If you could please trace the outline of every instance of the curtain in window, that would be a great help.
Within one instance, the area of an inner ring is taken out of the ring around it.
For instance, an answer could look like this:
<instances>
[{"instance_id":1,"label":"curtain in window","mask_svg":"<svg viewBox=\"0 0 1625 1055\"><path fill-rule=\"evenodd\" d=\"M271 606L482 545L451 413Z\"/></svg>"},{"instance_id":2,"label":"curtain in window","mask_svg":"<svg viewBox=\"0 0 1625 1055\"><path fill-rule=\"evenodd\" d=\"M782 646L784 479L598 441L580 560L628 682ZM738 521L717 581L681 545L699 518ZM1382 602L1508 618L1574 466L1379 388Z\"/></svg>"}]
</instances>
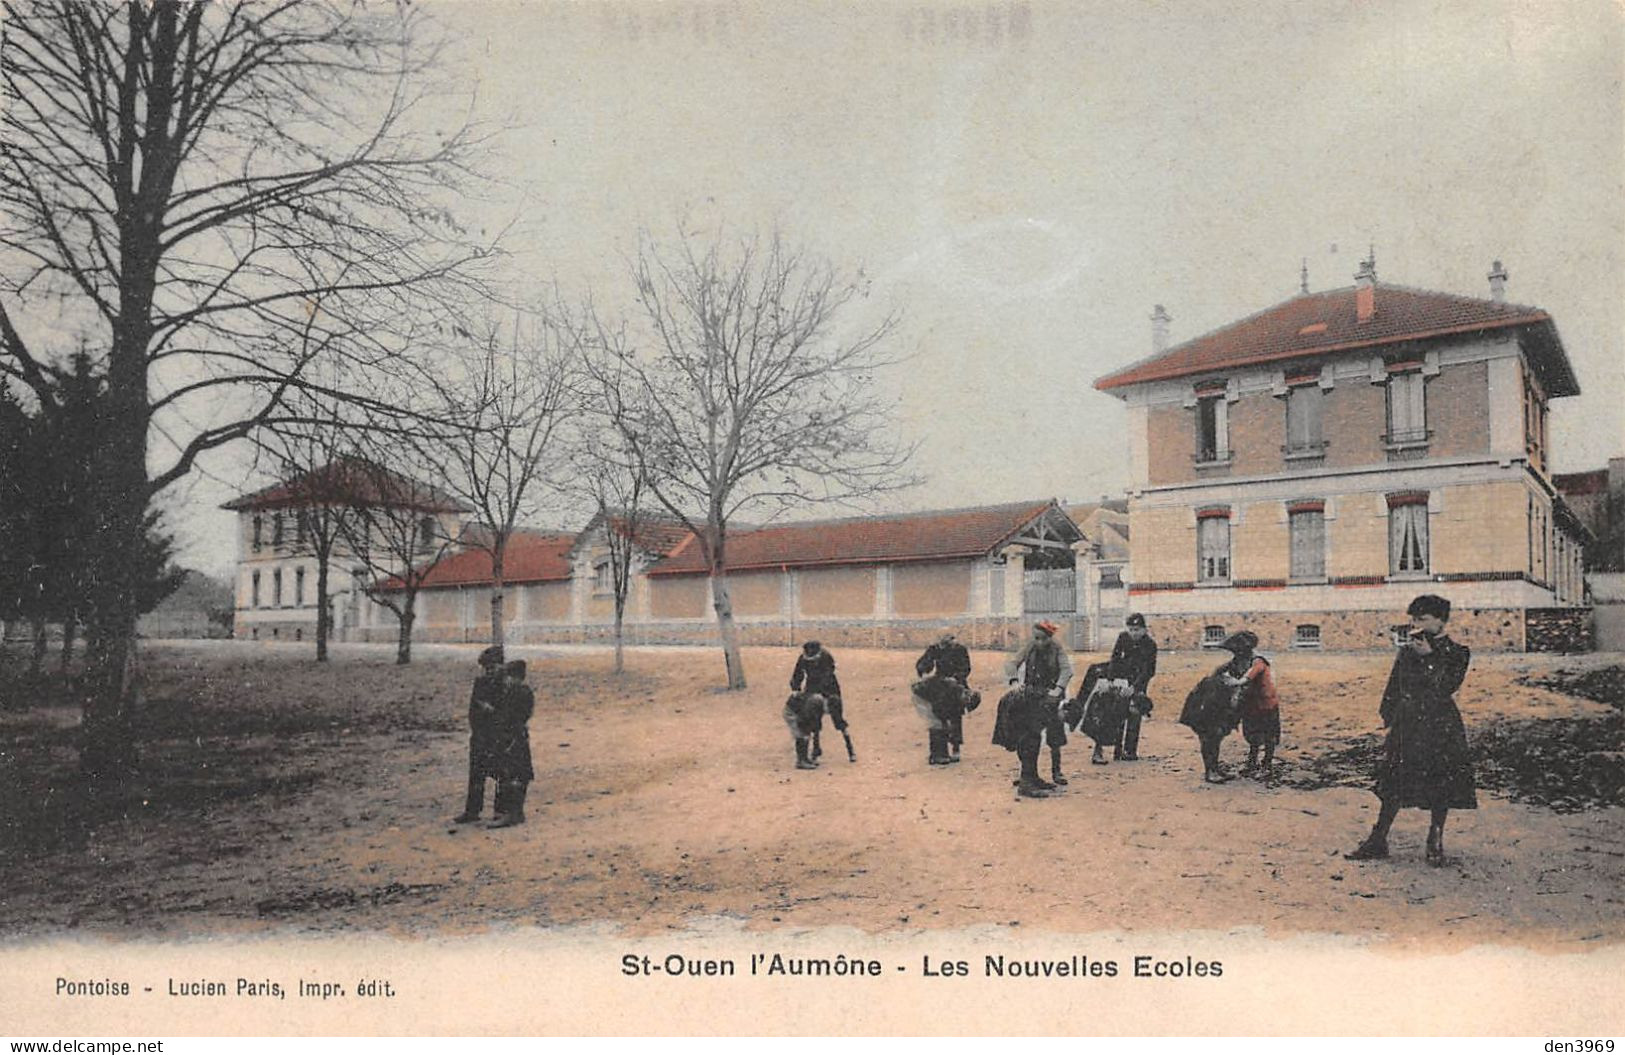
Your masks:
<instances>
[{"instance_id":1,"label":"curtain in window","mask_svg":"<svg viewBox=\"0 0 1625 1055\"><path fill-rule=\"evenodd\" d=\"M1228 519L1223 517L1209 517L1198 520L1198 544L1199 548L1198 581L1219 581L1228 580L1230 576L1230 524Z\"/></svg>"},{"instance_id":2,"label":"curtain in window","mask_svg":"<svg viewBox=\"0 0 1625 1055\"><path fill-rule=\"evenodd\" d=\"M1428 568L1428 531L1427 508L1425 503L1394 506L1389 512L1390 538L1390 574L1426 572Z\"/></svg>"},{"instance_id":3,"label":"curtain in window","mask_svg":"<svg viewBox=\"0 0 1625 1055\"><path fill-rule=\"evenodd\" d=\"M1291 512L1289 524L1290 532L1290 575L1297 579L1317 579L1325 576L1325 544L1324 513L1318 510Z\"/></svg>"}]
</instances>

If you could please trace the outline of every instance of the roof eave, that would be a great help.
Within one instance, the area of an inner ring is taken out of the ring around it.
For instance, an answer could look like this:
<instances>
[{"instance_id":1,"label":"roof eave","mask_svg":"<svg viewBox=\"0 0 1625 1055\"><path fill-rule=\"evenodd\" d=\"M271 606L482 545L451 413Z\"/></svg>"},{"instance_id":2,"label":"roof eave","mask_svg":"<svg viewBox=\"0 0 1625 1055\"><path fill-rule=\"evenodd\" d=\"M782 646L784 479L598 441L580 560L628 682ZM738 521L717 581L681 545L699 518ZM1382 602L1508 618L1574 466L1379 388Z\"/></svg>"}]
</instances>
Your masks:
<instances>
[{"instance_id":1,"label":"roof eave","mask_svg":"<svg viewBox=\"0 0 1625 1055\"><path fill-rule=\"evenodd\" d=\"M1237 358L1221 364L1208 364L1187 368L1175 368L1162 372L1139 376L1128 376L1133 372L1144 368L1130 367L1099 378L1092 387L1104 392L1163 381L1221 373L1239 368L1391 345L1463 334L1551 323L1550 316L1543 310L1532 314L1488 322L1480 322L1302 348ZM1568 377L1578 393L1577 385L1569 371ZM1568 368L1565 355L1562 360Z\"/></svg>"}]
</instances>

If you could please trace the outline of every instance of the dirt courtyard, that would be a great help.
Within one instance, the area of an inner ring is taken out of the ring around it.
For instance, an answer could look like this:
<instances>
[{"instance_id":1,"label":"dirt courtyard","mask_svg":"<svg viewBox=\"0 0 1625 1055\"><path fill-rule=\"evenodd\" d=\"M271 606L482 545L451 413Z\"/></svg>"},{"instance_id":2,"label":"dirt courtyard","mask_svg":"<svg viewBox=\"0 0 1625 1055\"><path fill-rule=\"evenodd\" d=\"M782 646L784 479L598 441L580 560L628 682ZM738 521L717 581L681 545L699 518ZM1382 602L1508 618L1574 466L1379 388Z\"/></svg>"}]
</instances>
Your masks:
<instances>
[{"instance_id":1,"label":"dirt courtyard","mask_svg":"<svg viewBox=\"0 0 1625 1055\"><path fill-rule=\"evenodd\" d=\"M1422 862L1423 814L1407 810L1396 827L1392 861L1356 864L1341 859L1370 826L1375 806L1348 748L1372 744L1386 655L1285 654L1275 658L1285 726L1279 779L1204 786L1193 735L1173 721L1186 692L1217 659L1192 653L1164 655L1138 763L1091 767L1081 738L1065 750L1070 787L1052 800L1018 800L1011 786L1015 756L989 744L1001 655L975 652L972 682L990 701L968 719L964 764L928 769L924 730L908 699L913 653L836 651L859 760L852 765L831 731L821 769L798 773L780 714L794 650L746 650L749 691L720 693L721 655L713 650L633 650L618 680L606 651L525 649L539 705L530 730L537 773L523 827L499 831L456 825L466 762L466 700L476 647L424 647L411 667L396 668L387 649L342 645L325 668L312 662L307 645L157 644L145 650L149 702L141 721L145 786L123 814L75 824L63 777L72 766L72 706L0 711L0 934L15 939L77 932L170 937L267 932L462 933L511 926L611 922L645 935L719 916L763 928L851 925L873 933L995 925L1071 933L1111 930L1250 930L1269 936L1330 932L1434 949L1492 942L1578 952L1625 938L1625 817L1620 806L1541 805L1481 787L1479 810L1451 815L1446 869ZM1610 706L1524 683L1604 666L1608 657L1477 656L1459 699L1474 741L1525 720L1608 717ZM1245 745L1229 738L1224 757L1237 763Z\"/></svg>"}]
</instances>

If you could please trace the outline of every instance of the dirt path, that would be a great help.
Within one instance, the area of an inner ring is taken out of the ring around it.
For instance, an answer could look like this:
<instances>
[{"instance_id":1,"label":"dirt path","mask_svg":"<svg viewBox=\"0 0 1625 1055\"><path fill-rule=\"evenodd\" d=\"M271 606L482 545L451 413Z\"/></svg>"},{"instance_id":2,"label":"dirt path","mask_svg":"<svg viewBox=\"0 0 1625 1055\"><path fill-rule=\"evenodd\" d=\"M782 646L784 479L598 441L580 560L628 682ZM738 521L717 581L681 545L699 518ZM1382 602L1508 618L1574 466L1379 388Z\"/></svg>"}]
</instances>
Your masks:
<instances>
[{"instance_id":1,"label":"dirt path","mask_svg":"<svg viewBox=\"0 0 1625 1055\"><path fill-rule=\"evenodd\" d=\"M992 924L1054 931L1244 929L1270 935L1334 932L1440 949L1488 941L1578 951L1625 938L1625 818L1618 807L1563 814L1481 792L1481 809L1451 815L1449 868L1429 869L1422 860L1423 815L1412 810L1396 827L1392 862L1353 864L1340 857L1368 828L1376 800L1360 787L1304 788L1324 778L1309 760L1376 728L1375 707L1385 656L1289 655L1276 660L1285 714L1284 781L1203 786L1193 736L1173 722L1180 701L1212 657L1171 655L1152 689L1159 708L1144 733L1141 763L1091 767L1078 741L1067 749L1071 788L1054 800L1017 800L1010 785L1014 756L988 745L992 704L969 717L963 765L928 769L924 733L906 698L912 655L854 650L837 653L860 761L829 752L820 771L797 773L779 714L791 653L747 651L753 690L735 696L716 692L719 657L698 652L633 652L631 675L616 688L603 655L559 655L532 666L539 701L531 732L537 772L526 826L501 832L455 826L467 741L460 728L472 652L441 652L403 673L370 652L345 649L325 672L292 650L233 646L168 653L161 686L212 735L154 745L147 755L207 751L220 778L278 777L198 807L157 808L97 828L85 844L10 856L0 867L0 933L39 936L74 929L173 936L275 930L444 932L611 921L648 934L708 917L739 918L752 928L852 926L876 933ZM1480 656L1460 700L1470 731L1512 719L1604 714L1602 705L1515 683L1517 678L1590 661ZM974 683L996 697L995 655L977 653ZM292 713L311 720L280 726L261 717Z\"/></svg>"}]
</instances>

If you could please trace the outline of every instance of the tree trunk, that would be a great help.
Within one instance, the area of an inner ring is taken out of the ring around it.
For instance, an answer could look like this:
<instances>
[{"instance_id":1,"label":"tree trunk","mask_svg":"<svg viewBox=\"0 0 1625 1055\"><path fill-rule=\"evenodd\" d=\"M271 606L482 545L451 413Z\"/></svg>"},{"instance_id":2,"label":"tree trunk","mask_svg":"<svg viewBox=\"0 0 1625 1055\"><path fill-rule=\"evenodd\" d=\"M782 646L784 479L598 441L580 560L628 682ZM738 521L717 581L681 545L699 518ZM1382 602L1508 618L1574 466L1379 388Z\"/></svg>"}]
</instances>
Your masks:
<instances>
[{"instance_id":1,"label":"tree trunk","mask_svg":"<svg viewBox=\"0 0 1625 1055\"><path fill-rule=\"evenodd\" d=\"M505 541L494 546L492 556L492 591L490 599L490 644L494 646L503 646L505 637L504 624L505 586L504 575Z\"/></svg>"},{"instance_id":2,"label":"tree trunk","mask_svg":"<svg viewBox=\"0 0 1625 1055\"><path fill-rule=\"evenodd\" d=\"M624 615L625 599L624 594L617 594L615 599L614 622L614 665L613 672L617 675L624 674Z\"/></svg>"},{"instance_id":3,"label":"tree trunk","mask_svg":"<svg viewBox=\"0 0 1625 1055\"><path fill-rule=\"evenodd\" d=\"M316 591L317 612L316 633L316 661L325 663L328 659L328 640L331 629L331 613L329 599L329 585L330 551L318 546L317 552L318 568Z\"/></svg>"},{"instance_id":4,"label":"tree trunk","mask_svg":"<svg viewBox=\"0 0 1625 1055\"><path fill-rule=\"evenodd\" d=\"M411 635L415 617L415 595L409 591L405 597L402 612L399 619L399 634L396 661L396 665L408 665L411 660Z\"/></svg>"},{"instance_id":5,"label":"tree trunk","mask_svg":"<svg viewBox=\"0 0 1625 1055\"><path fill-rule=\"evenodd\" d=\"M59 673L64 677L68 674L79 630L77 619L70 617L64 621L62 630L63 638L60 655Z\"/></svg>"},{"instance_id":6,"label":"tree trunk","mask_svg":"<svg viewBox=\"0 0 1625 1055\"><path fill-rule=\"evenodd\" d=\"M738 638L726 581L725 570L714 562L711 571L711 584L714 610L718 620L727 671L729 690L739 690L747 687Z\"/></svg>"},{"instance_id":7,"label":"tree trunk","mask_svg":"<svg viewBox=\"0 0 1625 1055\"><path fill-rule=\"evenodd\" d=\"M43 616L33 616L30 622L31 632L32 650L28 674L29 680L37 680L42 673L44 656L47 650L47 625Z\"/></svg>"}]
</instances>

